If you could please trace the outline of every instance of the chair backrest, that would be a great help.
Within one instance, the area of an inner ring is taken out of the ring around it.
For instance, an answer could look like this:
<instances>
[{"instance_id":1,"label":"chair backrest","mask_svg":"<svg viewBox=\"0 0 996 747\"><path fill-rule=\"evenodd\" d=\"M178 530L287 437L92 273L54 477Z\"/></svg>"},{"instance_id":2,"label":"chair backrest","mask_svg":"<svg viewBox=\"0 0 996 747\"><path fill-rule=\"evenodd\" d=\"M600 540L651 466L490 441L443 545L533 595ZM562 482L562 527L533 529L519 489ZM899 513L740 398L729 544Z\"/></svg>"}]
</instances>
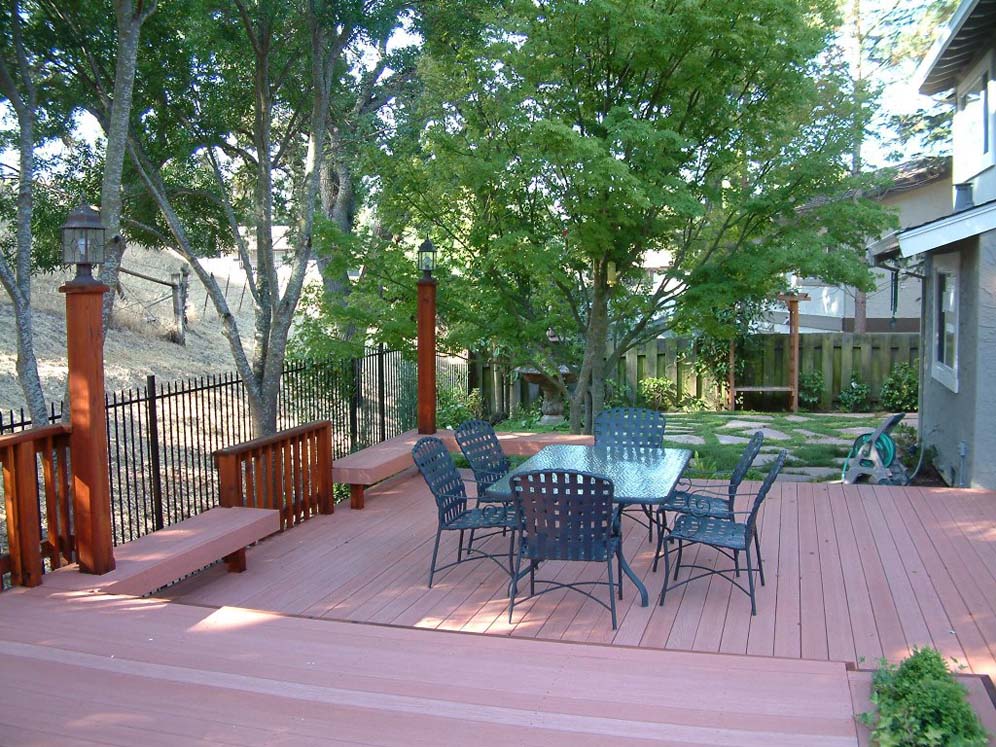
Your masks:
<instances>
[{"instance_id":1,"label":"chair backrest","mask_svg":"<svg viewBox=\"0 0 996 747\"><path fill-rule=\"evenodd\" d=\"M607 409L600 412L594 421L594 438L596 446L608 446L661 448L666 424L665 416L660 412L643 408L620 407Z\"/></svg>"},{"instance_id":2,"label":"chair backrest","mask_svg":"<svg viewBox=\"0 0 996 747\"><path fill-rule=\"evenodd\" d=\"M569 470L538 470L515 475L511 482L515 499L523 520L522 539L529 551L529 557L538 560L603 560L612 527L614 485L608 478L588 473Z\"/></svg>"},{"instance_id":3,"label":"chair backrest","mask_svg":"<svg viewBox=\"0 0 996 747\"><path fill-rule=\"evenodd\" d=\"M496 434L491 424L483 420L472 420L462 423L455 431L455 438L470 466L480 489L488 487L509 471L510 464L502 449Z\"/></svg>"},{"instance_id":4,"label":"chair backrest","mask_svg":"<svg viewBox=\"0 0 996 747\"><path fill-rule=\"evenodd\" d=\"M464 483L445 445L439 438L428 436L418 440L412 449L412 458L434 497L440 512L440 519L445 522L450 521L466 509L467 499Z\"/></svg>"},{"instance_id":5,"label":"chair backrest","mask_svg":"<svg viewBox=\"0 0 996 747\"><path fill-rule=\"evenodd\" d=\"M738 489L757 456L763 444L764 436L762 431L757 431L753 435L742 453L740 458L732 473L729 485L729 496L732 509Z\"/></svg>"},{"instance_id":6,"label":"chair backrest","mask_svg":"<svg viewBox=\"0 0 996 747\"><path fill-rule=\"evenodd\" d=\"M775 460L772 464L755 498L749 515L746 523L747 531L747 539L750 540L751 532L756 522L758 512L770 489L784 465L787 454L787 450L783 449L779 453Z\"/></svg>"}]
</instances>

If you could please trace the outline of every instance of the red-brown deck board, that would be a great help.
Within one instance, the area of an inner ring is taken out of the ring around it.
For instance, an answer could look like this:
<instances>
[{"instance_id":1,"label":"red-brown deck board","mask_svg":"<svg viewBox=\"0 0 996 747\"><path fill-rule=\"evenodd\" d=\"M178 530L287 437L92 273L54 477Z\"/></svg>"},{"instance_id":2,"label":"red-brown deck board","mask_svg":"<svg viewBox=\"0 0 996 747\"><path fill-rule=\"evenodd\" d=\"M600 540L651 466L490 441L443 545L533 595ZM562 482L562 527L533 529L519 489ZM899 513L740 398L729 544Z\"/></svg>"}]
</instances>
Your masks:
<instances>
[{"instance_id":1,"label":"red-brown deck board","mask_svg":"<svg viewBox=\"0 0 996 747\"><path fill-rule=\"evenodd\" d=\"M718 578L700 580L669 592L663 609L655 604L664 571L650 572L654 552L643 528L627 520L623 542L628 559L649 588L651 608L639 608L632 585L626 579L617 632L608 628L608 613L576 593L554 592L518 603L510 626L505 595L506 577L489 561L466 564L439 574L432 590L425 585L435 523L435 505L418 477L396 480L371 490L363 512L340 508L334 515L318 517L250 550L252 573L228 576L214 568L165 592L178 600L213 606L234 605L333 619L532 637L698 651L844 661L871 668L882 656L896 661L915 646L931 644L975 673L996 674L996 494L972 491L777 482L759 520L767 585L758 589L758 616L751 617L747 597ZM603 569L581 564L551 564L541 573L566 580L598 578ZM689 548L685 559L707 565L717 562L712 550ZM444 536L440 558L450 560L456 536ZM488 540L492 549L504 548L503 538Z\"/></svg>"},{"instance_id":2,"label":"red-brown deck board","mask_svg":"<svg viewBox=\"0 0 996 747\"><path fill-rule=\"evenodd\" d=\"M620 646L597 646L317 620L229 607L213 609L146 599L37 590L0 597L0 682L7 706L0 715L0 744L221 745L510 745L705 745L857 747L848 672L838 663L647 650ZM715 707L716 692L725 694L723 709Z\"/></svg>"}]
</instances>

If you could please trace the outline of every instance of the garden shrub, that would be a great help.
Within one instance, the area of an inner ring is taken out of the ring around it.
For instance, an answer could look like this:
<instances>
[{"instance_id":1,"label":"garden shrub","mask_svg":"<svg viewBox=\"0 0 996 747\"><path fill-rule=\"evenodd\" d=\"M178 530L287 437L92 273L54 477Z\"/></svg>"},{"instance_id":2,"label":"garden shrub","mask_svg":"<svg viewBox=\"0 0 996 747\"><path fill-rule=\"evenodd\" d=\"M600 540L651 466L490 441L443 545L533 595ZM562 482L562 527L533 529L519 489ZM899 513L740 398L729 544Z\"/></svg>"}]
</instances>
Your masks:
<instances>
[{"instance_id":1,"label":"garden shrub","mask_svg":"<svg viewBox=\"0 0 996 747\"><path fill-rule=\"evenodd\" d=\"M437 421L443 428L453 428L468 420L481 418L483 414L483 407L480 389L473 389L468 393L460 387L450 387L437 389Z\"/></svg>"},{"instance_id":2,"label":"garden shrub","mask_svg":"<svg viewBox=\"0 0 996 747\"><path fill-rule=\"evenodd\" d=\"M825 381L822 372L817 370L800 374L799 379L799 401L803 408L807 410L816 410L822 400L824 385Z\"/></svg>"},{"instance_id":3,"label":"garden shrub","mask_svg":"<svg viewBox=\"0 0 996 747\"><path fill-rule=\"evenodd\" d=\"M965 688L956 681L939 653L931 648L917 649L897 667L884 661L873 677L871 701L876 705L876 712L862 714L862 720L872 729L872 738L882 747L982 747L988 743L987 735L967 700Z\"/></svg>"},{"instance_id":4,"label":"garden shrub","mask_svg":"<svg viewBox=\"0 0 996 747\"><path fill-rule=\"evenodd\" d=\"M880 393L880 397L883 408L896 412L916 412L918 407L919 381L918 372L915 367L907 363L901 363L894 367L884 381Z\"/></svg>"},{"instance_id":5,"label":"garden shrub","mask_svg":"<svg viewBox=\"0 0 996 747\"><path fill-rule=\"evenodd\" d=\"M870 387L862 382L857 376L853 376L848 386L840 391L839 400L841 408L849 412L867 412L870 408Z\"/></svg>"},{"instance_id":6,"label":"garden shrub","mask_svg":"<svg viewBox=\"0 0 996 747\"><path fill-rule=\"evenodd\" d=\"M515 430L530 430L536 427L539 423L542 416L541 403L539 399L527 405L521 404L516 405L511 414L508 420L504 421L504 427Z\"/></svg>"},{"instance_id":7,"label":"garden shrub","mask_svg":"<svg viewBox=\"0 0 996 747\"><path fill-rule=\"evenodd\" d=\"M651 378L642 379L639 383L639 393L642 400L648 407L658 410L673 410L678 403L678 393L676 384L668 378Z\"/></svg>"}]
</instances>

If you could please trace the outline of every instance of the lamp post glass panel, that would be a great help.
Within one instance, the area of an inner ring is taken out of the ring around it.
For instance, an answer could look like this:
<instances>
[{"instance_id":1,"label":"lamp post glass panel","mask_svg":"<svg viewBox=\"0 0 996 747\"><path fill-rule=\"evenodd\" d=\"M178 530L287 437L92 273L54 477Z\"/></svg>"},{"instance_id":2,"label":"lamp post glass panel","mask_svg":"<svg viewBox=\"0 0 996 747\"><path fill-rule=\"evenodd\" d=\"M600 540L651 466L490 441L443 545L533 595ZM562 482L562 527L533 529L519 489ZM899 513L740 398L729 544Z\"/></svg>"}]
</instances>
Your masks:
<instances>
[{"instance_id":1,"label":"lamp post glass panel","mask_svg":"<svg viewBox=\"0 0 996 747\"><path fill-rule=\"evenodd\" d=\"M105 233L99 213L85 204L75 209L69 216L62 228L62 240L63 262L68 265L77 265L76 281L92 279L92 265L104 262Z\"/></svg>"},{"instance_id":2,"label":"lamp post glass panel","mask_svg":"<svg viewBox=\"0 0 996 747\"><path fill-rule=\"evenodd\" d=\"M435 263L436 249L428 238L418 248L418 266L422 271L422 275L418 281L417 306L417 342L418 402L417 408L418 430L420 434L432 434L436 432L436 354L435 335L436 313L436 281L432 275Z\"/></svg>"}]
</instances>

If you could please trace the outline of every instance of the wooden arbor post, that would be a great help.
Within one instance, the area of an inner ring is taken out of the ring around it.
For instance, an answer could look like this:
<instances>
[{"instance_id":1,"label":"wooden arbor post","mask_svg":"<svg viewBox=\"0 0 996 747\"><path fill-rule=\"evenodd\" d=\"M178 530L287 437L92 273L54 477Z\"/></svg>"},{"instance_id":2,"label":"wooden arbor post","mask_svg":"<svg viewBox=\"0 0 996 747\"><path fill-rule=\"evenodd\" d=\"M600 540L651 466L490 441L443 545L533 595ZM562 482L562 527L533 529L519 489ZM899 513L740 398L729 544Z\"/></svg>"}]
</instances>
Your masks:
<instances>
[{"instance_id":1,"label":"wooden arbor post","mask_svg":"<svg viewBox=\"0 0 996 747\"><path fill-rule=\"evenodd\" d=\"M789 316L789 380L788 384L791 388L790 395L790 409L794 412L798 412L799 402L799 312L798 306L800 300L810 300L809 294L780 294L777 299L787 304Z\"/></svg>"},{"instance_id":2,"label":"wooden arbor post","mask_svg":"<svg viewBox=\"0 0 996 747\"><path fill-rule=\"evenodd\" d=\"M417 412L418 430L419 434L434 434L436 430L436 302L437 282L432 276L430 270L425 270L417 285Z\"/></svg>"},{"instance_id":3,"label":"wooden arbor post","mask_svg":"<svg viewBox=\"0 0 996 747\"><path fill-rule=\"evenodd\" d=\"M78 276L58 289L66 296L68 372L71 429L70 440L74 519L79 567L82 572L97 574L107 573L115 568L112 537L105 402L102 313L102 297L110 288L91 278Z\"/></svg>"}]
</instances>

